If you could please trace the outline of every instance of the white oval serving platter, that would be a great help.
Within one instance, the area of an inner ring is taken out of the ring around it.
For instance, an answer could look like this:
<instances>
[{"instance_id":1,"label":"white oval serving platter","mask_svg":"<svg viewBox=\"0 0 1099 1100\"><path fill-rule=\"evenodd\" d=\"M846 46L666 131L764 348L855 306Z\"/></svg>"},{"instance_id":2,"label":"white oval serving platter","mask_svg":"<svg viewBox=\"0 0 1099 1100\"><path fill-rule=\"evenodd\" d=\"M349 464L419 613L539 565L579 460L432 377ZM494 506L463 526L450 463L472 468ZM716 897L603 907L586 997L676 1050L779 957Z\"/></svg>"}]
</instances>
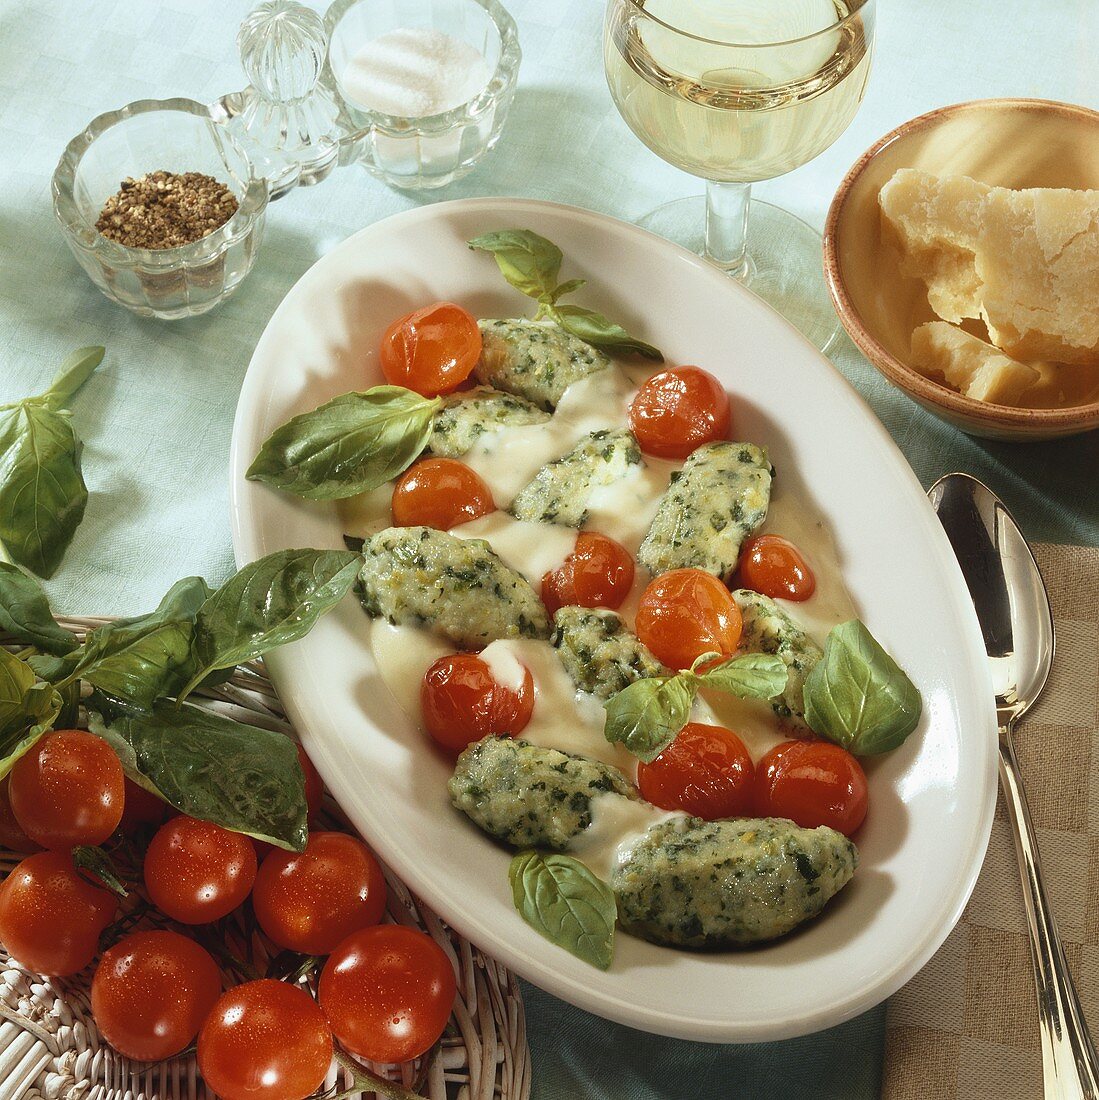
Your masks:
<instances>
[{"instance_id":1,"label":"white oval serving platter","mask_svg":"<svg viewBox=\"0 0 1099 1100\"><path fill-rule=\"evenodd\" d=\"M778 473L826 517L836 540L844 576L864 620L920 687L926 708L920 726L899 751L868 763L871 811L857 839L862 862L854 880L814 923L771 946L748 951L701 954L661 948L620 933L611 970L601 973L536 935L513 910L506 874L510 856L451 808L444 789L450 768L397 706L373 666L359 606L350 596L302 641L269 656L270 674L313 760L349 817L401 877L462 934L532 982L584 1009L644 1030L692 1039L727 1042L774 1040L832 1026L876 1005L914 975L939 947L959 917L975 882L989 836L996 792L996 746L991 691L979 629L961 574L918 481L879 421L845 380L796 330L757 298L689 252L627 224L591 212L544 202L491 198L438 203L390 217L357 233L317 262L290 291L270 320L247 369L236 417L231 458L233 538L238 565L286 546L343 547L335 505L301 501L244 478L263 439L285 420L347 391L378 384L378 341L389 321L425 303L452 298L478 316L517 316L533 304L505 284L490 257L465 246L477 234L513 226L533 229L559 244L566 258L561 277L590 280L577 301L602 311L662 349L670 362L699 364L723 379L733 397L735 435L766 446Z\"/></svg>"}]
</instances>

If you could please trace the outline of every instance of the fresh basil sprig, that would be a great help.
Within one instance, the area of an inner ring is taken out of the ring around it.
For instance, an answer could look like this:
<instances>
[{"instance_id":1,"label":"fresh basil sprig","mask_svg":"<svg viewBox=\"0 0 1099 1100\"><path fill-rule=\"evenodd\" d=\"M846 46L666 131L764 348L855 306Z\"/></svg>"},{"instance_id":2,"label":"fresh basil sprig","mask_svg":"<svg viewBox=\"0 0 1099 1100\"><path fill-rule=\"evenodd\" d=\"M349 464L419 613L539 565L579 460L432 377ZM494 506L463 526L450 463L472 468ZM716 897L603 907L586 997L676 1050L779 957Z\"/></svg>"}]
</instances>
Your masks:
<instances>
[{"instance_id":1,"label":"fresh basil sprig","mask_svg":"<svg viewBox=\"0 0 1099 1100\"><path fill-rule=\"evenodd\" d=\"M606 970L612 962L617 908L613 890L582 863L570 856L554 853L544 855L535 851L525 851L516 855L509 865L509 878L515 907L526 923L545 938L601 970Z\"/></svg>"},{"instance_id":2,"label":"fresh basil sprig","mask_svg":"<svg viewBox=\"0 0 1099 1100\"><path fill-rule=\"evenodd\" d=\"M313 410L294 417L270 434L247 472L247 479L260 481L312 501L342 499L374 489L407 469L423 450L429 438L435 412L443 405L439 399L429 399L400 386L378 386L366 391L346 393Z\"/></svg>"},{"instance_id":3,"label":"fresh basil sprig","mask_svg":"<svg viewBox=\"0 0 1099 1100\"><path fill-rule=\"evenodd\" d=\"M910 679L859 620L851 620L833 628L827 637L823 656L810 672L804 684L805 715L808 725L819 735L837 743L855 755L876 755L897 748L917 726L922 712L921 695Z\"/></svg>"},{"instance_id":4,"label":"fresh basil sprig","mask_svg":"<svg viewBox=\"0 0 1099 1100\"><path fill-rule=\"evenodd\" d=\"M307 811L303 778L294 742L283 734L239 723L201 708L158 701L149 714L117 713L111 718L100 712L91 713L90 729L114 747L129 777L183 813L282 847L302 851L307 839Z\"/></svg>"},{"instance_id":5,"label":"fresh basil sprig","mask_svg":"<svg viewBox=\"0 0 1099 1100\"><path fill-rule=\"evenodd\" d=\"M481 235L468 242L470 248L491 253L504 277L513 287L540 303L535 319L549 318L573 335L594 346L625 352L635 352L651 360L663 362L663 355L657 348L629 335L621 326L595 311L572 305L559 305L559 299L585 286L586 280L574 279L560 285L557 281L563 259L560 248L531 230L509 229Z\"/></svg>"},{"instance_id":6,"label":"fresh basil sprig","mask_svg":"<svg viewBox=\"0 0 1099 1100\"><path fill-rule=\"evenodd\" d=\"M699 657L691 668L671 675L640 679L618 692L605 703L606 716L604 732L608 741L622 744L643 762L650 762L672 743L689 718L693 702L699 690L705 687L748 698L770 699L780 694L786 687L788 669L779 656L767 654L746 654L732 657L715 665L711 664L720 654L708 653ZM710 664L701 672L696 670Z\"/></svg>"},{"instance_id":7,"label":"fresh basil sprig","mask_svg":"<svg viewBox=\"0 0 1099 1100\"><path fill-rule=\"evenodd\" d=\"M90 631L82 648L61 658L32 657L29 662L39 675L63 688L83 679L106 694L147 710L156 699L175 695L193 674L191 643L196 613L213 592L201 577L189 577L174 584L154 611L144 615L112 621Z\"/></svg>"},{"instance_id":8,"label":"fresh basil sprig","mask_svg":"<svg viewBox=\"0 0 1099 1100\"><path fill-rule=\"evenodd\" d=\"M191 647L192 662L191 676L177 697L181 700L211 673L242 664L272 649L304 637L323 614L343 598L355 580L362 565L361 555L348 551L304 549L292 549L273 553L244 567L200 605L195 618Z\"/></svg>"},{"instance_id":9,"label":"fresh basil sprig","mask_svg":"<svg viewBox=\"0 0 1099 1100\"><path fill-rule=\"evenodd\" d=\"M53 724L62 708L62 696L52 685L38 682L30 665L0 647L0 777L6 775L18 760Z\"/></svg>"},{"instance_id":10,"label":"fresh basil sprig","mask_svg":"<svg viewBox=\"0 0 1099 1100\"><path fill-rule=\"evenodd\" d=\"M106 350L101 347L80 348L65 360L54 383L45 393L0 407L0 540L12 561L46 578L55 572L84 514L88 495L81 469L81 442L71 424L71 414L63 407L100 363Z\"/></svg>"},{"instance_id":11,"label":"fresh basil sprig","mask_svg":"<svg viewBox=\"0 0 1099 1100\"><path fill-rule=\"evenodd\" d=\"M56 623L44 592L35 580L10 563L0 561L0 630L17 643L32 646L51 654L61 656L77 648L78 642L73 634Z\"/></svg>"}]
</instances>

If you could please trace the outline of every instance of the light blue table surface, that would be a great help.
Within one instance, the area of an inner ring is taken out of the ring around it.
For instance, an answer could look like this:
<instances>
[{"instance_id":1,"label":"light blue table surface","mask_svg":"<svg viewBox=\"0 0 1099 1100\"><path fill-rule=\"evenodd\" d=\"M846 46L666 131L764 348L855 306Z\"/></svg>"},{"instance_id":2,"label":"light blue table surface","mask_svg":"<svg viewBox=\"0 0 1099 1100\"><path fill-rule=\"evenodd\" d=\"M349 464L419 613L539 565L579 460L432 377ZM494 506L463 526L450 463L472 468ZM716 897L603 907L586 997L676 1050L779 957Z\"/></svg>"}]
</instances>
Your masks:
<instances>
[{"instance_id":1,"label":"light blue table surface","mask_svg":"<svg viewBox=\"0 0 1099 1100\"><path fill-rule=\"evenodd\" d=\"M233 41L248 0L0 0L0 402L41 390L68 349L100 342L109 348L105 365L73 402L91 497L85 521L49 590L57 608L75 613L125 614L147 610L177 577L198 572L217 583L231 571L226 469L231 423L243 371L266 320L294 281L321 255L356 229L416 203L473 195L520 195L568 202L632 219L667 199L700 191L699 182L664 164L633 138L611 105L602 74L599 0L507 0L519 23L524 55L519 92L500 147L468 179L442 192L418 196L392 192L357 168L343 169L319 187L295 192L271 207L263 249L254 271L235 298L208 316L169 324L138 318L104 300L74 264L53 221L48 182L62 148L95 114L135 99L184 95L207 100L243 84ZM863 109L847 133L815 162L757 192L818 226L844 169L882 132L933 106L983 96L1028 95L1099 105L1095 44L1099 39L1099 5L1087 0L1035 4L1017 0L887 0L881 5L875 69ZM871 1097L878 1093L884 1020L882 1008L823 1034L771 1046L724 1047L660 1040L597 1019L526 987L537 1100L697 1098ZM967 439L892 390L846 341L832 357L883 420L925 485L952 468L981 475L1004 497L1035 540L1099 544L1099 433L1059 443L1022 447Z\"/></svg>"}]
</instances>

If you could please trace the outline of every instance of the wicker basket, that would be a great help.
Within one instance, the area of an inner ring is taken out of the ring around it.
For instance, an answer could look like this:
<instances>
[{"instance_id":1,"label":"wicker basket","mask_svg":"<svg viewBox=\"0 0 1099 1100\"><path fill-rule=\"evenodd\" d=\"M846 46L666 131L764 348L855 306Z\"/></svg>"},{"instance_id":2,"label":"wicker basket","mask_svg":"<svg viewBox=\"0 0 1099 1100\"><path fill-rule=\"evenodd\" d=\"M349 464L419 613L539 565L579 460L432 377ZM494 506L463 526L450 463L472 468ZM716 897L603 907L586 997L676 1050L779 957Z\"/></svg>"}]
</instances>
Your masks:
<instances>
[{"instance_id":1,"label":"wicker basket","mask_svg":"<svg viewBox=\"0 0 1099 1100\"><path fill-rule=\"evenodd\" d=\"M115 1052L99 1035L89 1007L91 968L70 979L50 979L26 971L0 946L0 1100L216 1100L200 1078L193 1053L155 1064L134 1063ZM456 970L458 994L450 1023L439 1046L424 1059L397 1067L369 1067L432 1100L528 1100L531 1074L523 1007L516 980L507 970L449 929L386 868L389 891L387 919L426 930L447 953ZM240 669L229 682L208 692L198 691L191 701L243 722L294 734L260 661ZM91 618L61 618L60 624L80 635L108 620ZM350 1088L351 1077L334 1063L323 1088ZM0 851L0 869L6 874L23 856ZM324 813L342 823L338 809L329 803Z\"/></svg>"}]
</instances>

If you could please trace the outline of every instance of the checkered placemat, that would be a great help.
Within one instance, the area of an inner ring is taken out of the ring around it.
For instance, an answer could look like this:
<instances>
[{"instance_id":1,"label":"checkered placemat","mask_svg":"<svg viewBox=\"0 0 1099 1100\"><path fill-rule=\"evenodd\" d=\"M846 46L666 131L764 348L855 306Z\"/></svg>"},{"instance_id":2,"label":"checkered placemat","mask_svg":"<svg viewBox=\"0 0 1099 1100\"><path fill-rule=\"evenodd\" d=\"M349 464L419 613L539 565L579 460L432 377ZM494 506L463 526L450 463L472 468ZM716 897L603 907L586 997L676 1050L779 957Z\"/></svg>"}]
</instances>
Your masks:
<instances>
[{"instance_id":1,"label":"checkered placemat","mask_svg":"<svg viewBox=\"0 0 1099 1100\"><path fill-rule=\"evenodd\" d=\"M889 1004L883 1096L888 1100L1030 1100L1042 1096L1040 1037L1022 895L1011 830L1000 799L983 870L961 921L935 957ZM1034 549L1051 597L1056 626L1057 654L1050 681L1039 703L1016 732L1016 746L1039 841L1048 890L1091 1028L1099 1030L1099 549L1039 544Z\"/></svg>"}]
</instances>

